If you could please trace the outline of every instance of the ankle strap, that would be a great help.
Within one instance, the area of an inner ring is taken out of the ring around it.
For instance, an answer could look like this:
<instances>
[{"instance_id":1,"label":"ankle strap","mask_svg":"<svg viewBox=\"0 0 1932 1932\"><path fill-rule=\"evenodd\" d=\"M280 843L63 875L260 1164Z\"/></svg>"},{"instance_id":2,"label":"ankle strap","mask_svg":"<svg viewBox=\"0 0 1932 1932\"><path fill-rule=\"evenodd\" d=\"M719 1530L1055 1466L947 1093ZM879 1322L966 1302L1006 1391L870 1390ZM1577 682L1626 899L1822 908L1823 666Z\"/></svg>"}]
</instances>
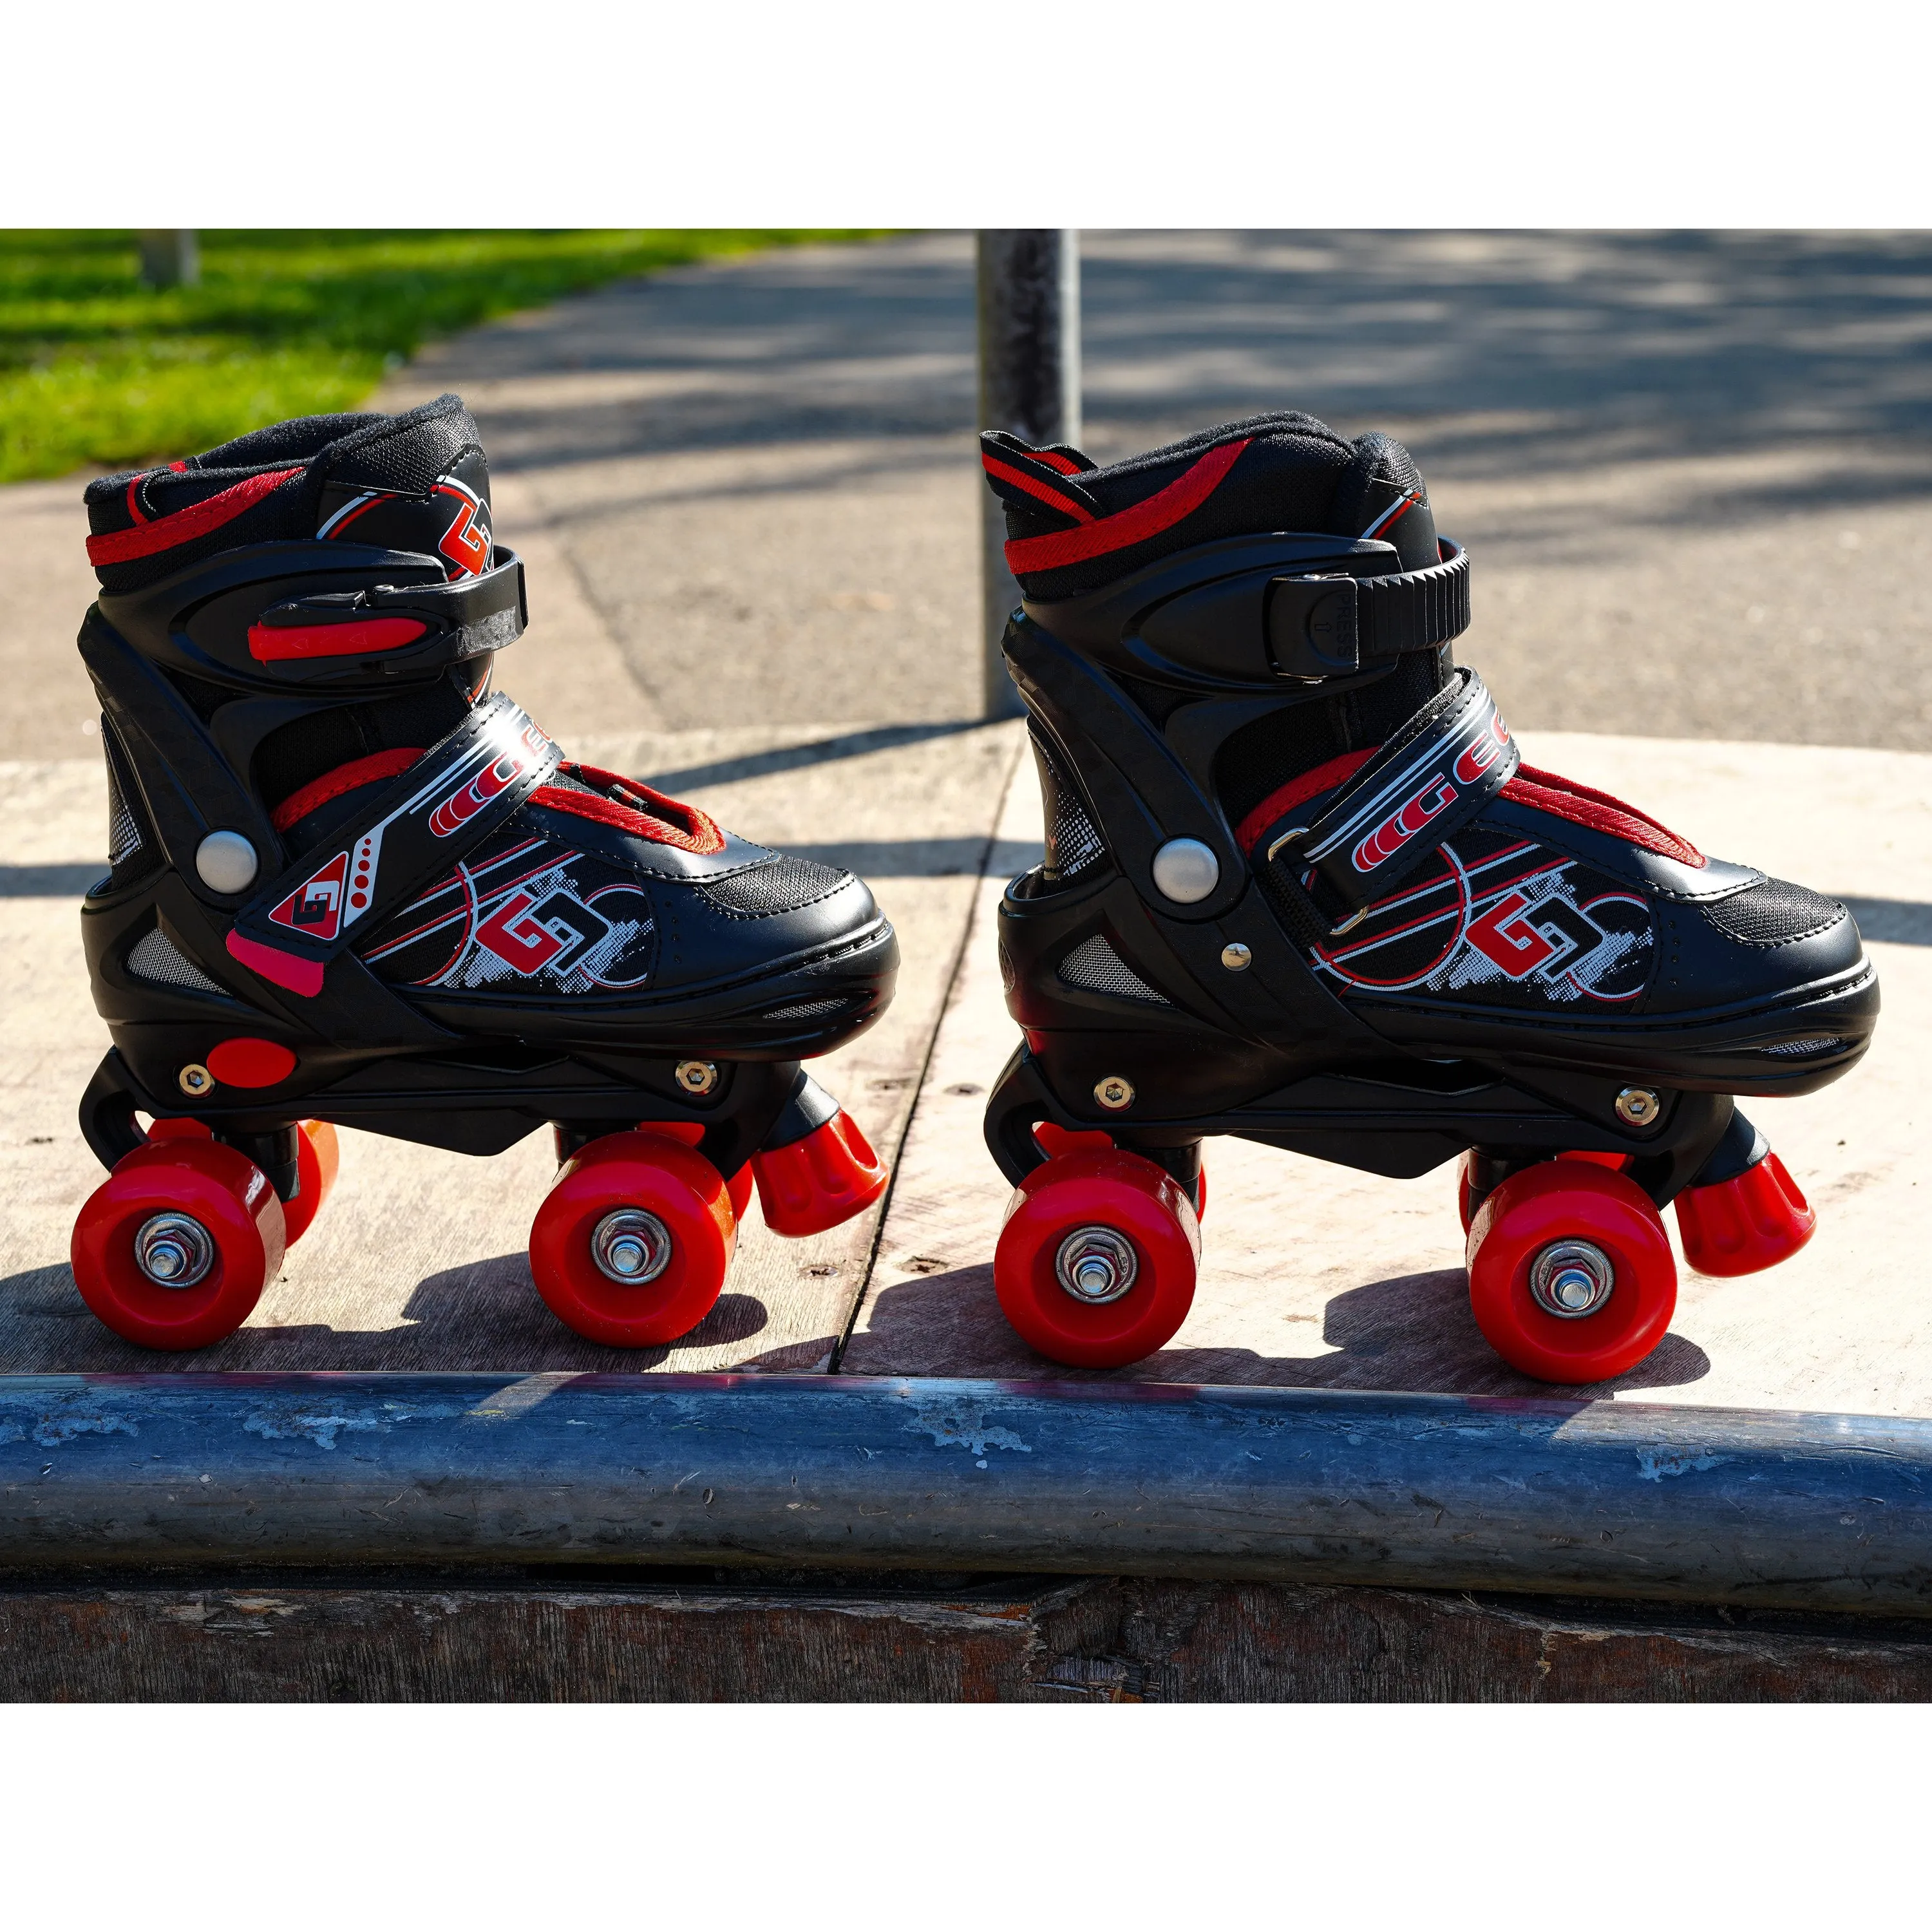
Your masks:
<instances>
[{"instance_id":1,"label":"ankle strap","mask_svg":"<svg viewBox=\"0 0 1932 1932\"><path fill-rule=\"evenodd\" d=\"M1520 753L1479 676L1464 667L1315 814L1294 807L1263 832L1255 847L1258 869L1302 944L1313 944L1346 932L1446 841L1472 822L1516 771Z\"/></svg>"},{"instance_id":2,"label":"ankle strap","mask_svg":"<svg viewBox=\"0 0 1932 1932\"><path fill-rule=\"evenodd\" d=\"M512 700L500 695L478 708L325 843L267 884L238 912L226 944L231 955L261 977L309 998L321 994L326 966L354 941L375 931L413 894L478 846L557 770L559 750Z\"/></svg>"},{"instance_id":3,"label":"ankle strap","mask_svg":"<svg viewBox=\"0 0 1932 1932\"><path fill-rule=\"evenodd\" d=\"M1276 577L1270 586L1264 620L1269 653L1280 675L1309 682L1356 672L1375 660L1442 646L1465 632L1470 622L1469 566L1467 550L1448 539L1438 539L1442 557L1438 564L1415 572L1365 578L1328 573Z\"/></svg>"}]
</instances>

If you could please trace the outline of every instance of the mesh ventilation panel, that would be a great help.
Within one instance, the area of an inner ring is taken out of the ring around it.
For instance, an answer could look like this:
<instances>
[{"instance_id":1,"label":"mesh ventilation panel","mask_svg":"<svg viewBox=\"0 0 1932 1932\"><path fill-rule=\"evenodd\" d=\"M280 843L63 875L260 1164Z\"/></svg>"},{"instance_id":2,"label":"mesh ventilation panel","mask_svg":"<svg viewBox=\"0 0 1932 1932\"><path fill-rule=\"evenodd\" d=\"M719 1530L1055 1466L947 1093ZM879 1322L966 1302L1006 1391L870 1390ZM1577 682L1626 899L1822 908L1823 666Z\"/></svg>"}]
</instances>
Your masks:
<instances>
[{"instance_id":1,"label":"mesh ventilation panel","mask_svg":"<svg viewBox=\"0 0 1932 1932\"><path fill-rule=\"evenodd\" d=\"M769 1011L764 1017L769 1021L798 1021L830 1015L842 1010L850 1003L846 998L830 998L793 1004Z\"/></svg>"},{"instance_id":2,"label":"mesh ventilation panel","mask_svg":"<svg viewBox=\"0 0 1932 1932\"><path fill-rule=\"evenodd\" d=\"M128 953L128 968L136 976L154 982L223 994L226 990L200 970L158 927L149 931Z\"/></svg>"},{"instance_id":3,"label":"mesh ventilation panel","mask_svg":"<svg viewBox=\"0 0 1932 1932\"><path fill-rule=\"evenodd\" d=\"M787 857L751 870L700 883L700 888L714 908L730 919L757 919L795 910L825 897L842 884L848 875L841 869L808 860Z\"/></svg>"},{"instance_id":4,"label":"mesh ventilation panel","mask_svg":"<svg viewBox=\"0 0 1932 1932\"><path fill-rule=\"evenodd\" d=\"M1051 883L1065 883L1086 872L1106 856L1106 846L1070 772L1050 743L1036 731L1032 735L1046 817L1046 856L1040 872Z\"/></svg>"},{"instance_id":5,"label":"mesh ventilation panel","mask_svg":"<svg viewBox=\"0 0 1932 1932\"><path fill-rule=\"evenodd\" d=\"M161 861L158 843L111 726L104 717L101 727L107 776L110 877L104 890L112 891L158 868Z\"/></svg>"},{"instance_id":6,"label":"mesh ventilation panel","mask_svg":"<svg viewBox=\"0 0 1932 1932\"><path fill-rule=\"evenodd\" d=\"M1847 915L1841 904L1798 886L1774 878L1700 908L1707 922L1727 938L1752 945L1771 946L1798 940L1826 930Z\"/></svg>"},{"instance_id":7,"label":"mesh ventilation panel","mask_svg":"<svg viewBox=\"0 0 1932 1932\"><path fill-rule=\"evenodd\" d=\"M1104 935L1094 934L1061 960L1058 970L1059 978L1069 985L1120 998L1166 1006L1173 1004L1143 980L1118 956Z\"/></svg>"}]
</instances>

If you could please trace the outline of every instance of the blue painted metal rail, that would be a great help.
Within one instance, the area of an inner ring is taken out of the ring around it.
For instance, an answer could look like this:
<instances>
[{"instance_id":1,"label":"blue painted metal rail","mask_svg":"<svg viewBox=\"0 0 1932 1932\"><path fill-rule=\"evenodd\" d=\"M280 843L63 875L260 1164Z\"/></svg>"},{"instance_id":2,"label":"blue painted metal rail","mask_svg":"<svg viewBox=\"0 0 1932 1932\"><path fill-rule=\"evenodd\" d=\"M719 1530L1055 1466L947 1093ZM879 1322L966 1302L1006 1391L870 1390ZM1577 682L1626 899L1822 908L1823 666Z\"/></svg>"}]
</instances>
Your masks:
<instances>
[{"instance_id":1,"label":"blue painted metal rail","mask_svg":"<svg viewBox=\"0 0 1932 1932\"><path fill-rule=\"evenodd\" d=\"M1150 1385L733 1376L235 1374L0 1378L0 1570L16 1576L152 1570L258 1575L268 1569L378 1566L446 1576L559 1567L767 1564L1220 1578L1581 1594L1885 1614L1932 1614L1932 1424L1918 1420L1616 1403Z\"/></svg>"}]
</instances>

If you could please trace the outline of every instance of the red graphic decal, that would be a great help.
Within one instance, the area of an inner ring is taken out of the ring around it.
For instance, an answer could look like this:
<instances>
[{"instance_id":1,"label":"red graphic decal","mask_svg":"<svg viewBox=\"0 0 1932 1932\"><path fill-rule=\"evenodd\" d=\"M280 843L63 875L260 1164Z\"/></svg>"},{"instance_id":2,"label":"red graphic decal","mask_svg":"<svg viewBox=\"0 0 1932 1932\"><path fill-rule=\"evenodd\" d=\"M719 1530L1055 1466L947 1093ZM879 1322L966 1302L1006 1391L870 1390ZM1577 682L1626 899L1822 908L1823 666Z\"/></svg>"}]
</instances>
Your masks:
<instances>
[{"instance_id":1,"label":"red graphic decal","mask_svg":"<svg viewBox=\"0 0 1932 1932\"><path fill-rule=\"evenodd\" d=\"M1510 980L1520 980L1553 958L1562 949L1521 917L1530 904L1520 893L1510 892L1469 927L1466 935L1469 943L1498 967Z\"/></svg>"},{"instance_id":2,"label":"red graphic decal","mask_svg":"<svg viewBox=\"0 0 1932 1932\"><path fill-rule=\"evenodd\" d=\"M438 493L458 498L458 508L455 521L439 541L438 550L455 565L460 574L482 574L488 567L491 548L490 531L480 503L466 494L446 485L438 485Z\"/></svg>"},{"instance_id":3,"label":"red graphic decal","mask_svg":"<svg viewBox=\"0 0 1932 1932\"><path fill-rule=\"evenodd\" d=\"M1460 795L1456 788L1445 778L1436 776L1360 843L1352 855L1352 862L1358 872L1368 873L1391 856L1399 848L1423 830L1425 825Z\"/></svg>"},{"instance_id":4,"label":"red graphic decal","mask_svg":"<svg viewBox=\"0 0 1932 1932\"><path fill-rule=\"evenodd\" d=\"M429 830L436 837L448 838L516 780L526 768L524 760L515 753L500 758L476 778L439 804L428 820Z\"/></svg>"},{"instance_id":5,"label":"red graphic decal","mask_svg":"<svg viewBox=\"0 0 1932 1932\"><path fill-rule=\"evenodd\" d=\"M523 976L533 976L577 938L574 933L568 940L530 916L536 903L529 895L520 892L506 902L477 932L476 939Z\"/></svg>"},{"instance_id":6,"label":"red graphic decal","mask_svg":"<svg viewBox=\"0 0 1932 1932\"><path fill-rule=\"evenodd\" d=\"M269 919L306 937L326 943L333 941L340 928L342 901L348 870L349 854L343 850L312 875L269 914Z\"/></svg>"}]
</instances>

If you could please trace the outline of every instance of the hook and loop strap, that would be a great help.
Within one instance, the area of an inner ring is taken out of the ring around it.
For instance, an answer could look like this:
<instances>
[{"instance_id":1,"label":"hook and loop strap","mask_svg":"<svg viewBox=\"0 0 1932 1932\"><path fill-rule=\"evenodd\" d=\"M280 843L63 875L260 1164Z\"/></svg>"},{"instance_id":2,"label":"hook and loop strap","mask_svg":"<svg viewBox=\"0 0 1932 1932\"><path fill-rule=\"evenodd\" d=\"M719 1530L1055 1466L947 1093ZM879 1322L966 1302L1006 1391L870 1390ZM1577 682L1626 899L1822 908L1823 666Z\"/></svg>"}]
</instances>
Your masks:
<instances>
[{"instance_id":1,"label":"hook and loop strap","mask_svg":"<svg viewBox=\"0 0 1932 1932\"><path fill-rule=\"evenodd\" d=\"M1264 832L1256 847L1278 904L1294 908L1289 921L1304 944L1346 932L1446 840L1471 823L1514 775L1520 762L1519 750L1479 676L1465 667L1358 771L1316 815L1298 807Z\"/></svg>"},{"instance_id":2,"label":"hook and loop strap","mask_svg":"<svg viewBox=\"0 0 1932 1932\"><path fill-rule=\"evenodd\" d=\"M354 941L377 929L386 916L484 840L557 770L561 754L532 720L508 698L500 695L480 706L325 844L279 875L242 910L226 942L230 955L261 977L308 998L320 994L325 966Z\"/></svg>"}]
</instances>

